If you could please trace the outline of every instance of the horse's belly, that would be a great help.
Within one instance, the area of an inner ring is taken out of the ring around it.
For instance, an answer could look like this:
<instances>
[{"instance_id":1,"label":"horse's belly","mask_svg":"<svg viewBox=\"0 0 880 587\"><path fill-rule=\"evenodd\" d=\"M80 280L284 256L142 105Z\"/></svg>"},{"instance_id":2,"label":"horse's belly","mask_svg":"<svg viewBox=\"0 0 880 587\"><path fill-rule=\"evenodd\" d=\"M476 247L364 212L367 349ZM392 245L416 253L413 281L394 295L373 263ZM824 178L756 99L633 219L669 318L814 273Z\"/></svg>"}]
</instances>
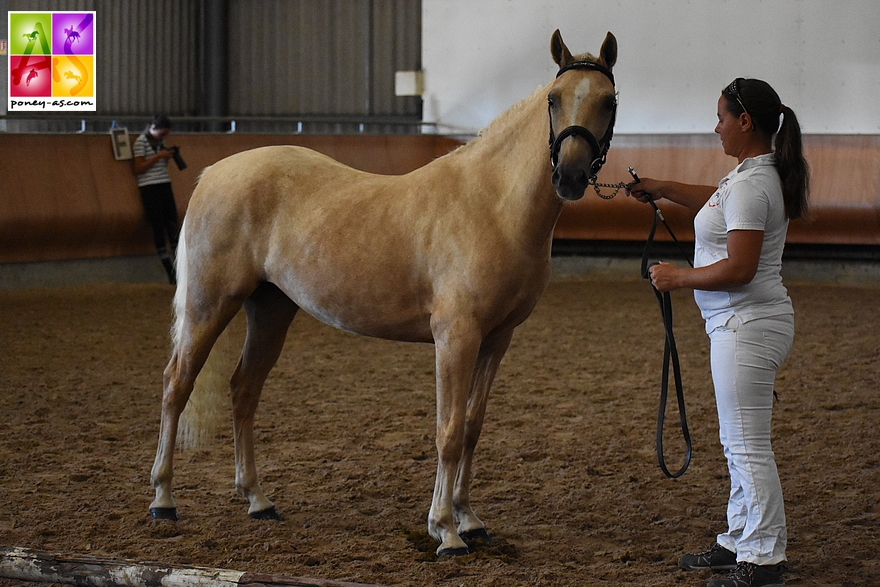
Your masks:
<instances>
[{"instance_id":1,"label":"horse's belly","mask_svg":"<svg viewBox=\"0 0 880 587\"><path fill-rule=\"evenodd\" d=\"M402 283L387 273L378 272L368 279L359 275L344 276L336 272L304 271L290 270L284 274L272 279L301 309L322 322L345 331L361 335L394 340L416 342L433 342L430 324L430 311L425 306L416 288Z\"/></svg>"},{"instance_id":2,"label":"horse's belly","mask_svg":"<svg viewBox=\"0 0 880 587\"><path fill-rule=\"evenodd\" d=\"M324 308L302 308L317 319L329 325L347 332L360 335L396 341L433 343L433 337L430 327L430 320L424 320L420 319L407 321L399 320L390 320L376 321L362 315L352 315L351 312L333 313Z\"/></svg>"}]
</instances>

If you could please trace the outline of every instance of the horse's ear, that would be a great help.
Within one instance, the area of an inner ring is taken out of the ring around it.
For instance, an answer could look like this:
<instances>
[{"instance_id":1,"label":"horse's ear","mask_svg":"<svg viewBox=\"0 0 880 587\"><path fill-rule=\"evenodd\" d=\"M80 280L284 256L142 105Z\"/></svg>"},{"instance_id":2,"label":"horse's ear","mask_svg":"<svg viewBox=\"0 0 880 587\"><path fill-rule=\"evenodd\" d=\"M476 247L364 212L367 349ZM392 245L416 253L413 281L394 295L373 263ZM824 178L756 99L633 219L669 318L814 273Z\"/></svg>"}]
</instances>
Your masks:
<instances>
[{"instance_id":1,"label":"horse's ear","mask_svg":"<svg viewBox=\"0 0 880 587\"><path fill-rule=\"evenodd\" d=\"M600 56L605 62L606 66L610 69L615 65L617 59L618 51L617 42L615 36L609 31L607 34L600 51Z\"/></svg>"},{"instance_id":2,"label":"horse's ear","mask_svg":"<svg viewBox=\"0 0 880 587\"><path fill-rule=\"evenodd\" d=\"M551 54L555 62L560 68L564 67L573 61L572 55L563 41L560 31L557 29L553 34L551 40Z\"/></svg>"}]
</instances>

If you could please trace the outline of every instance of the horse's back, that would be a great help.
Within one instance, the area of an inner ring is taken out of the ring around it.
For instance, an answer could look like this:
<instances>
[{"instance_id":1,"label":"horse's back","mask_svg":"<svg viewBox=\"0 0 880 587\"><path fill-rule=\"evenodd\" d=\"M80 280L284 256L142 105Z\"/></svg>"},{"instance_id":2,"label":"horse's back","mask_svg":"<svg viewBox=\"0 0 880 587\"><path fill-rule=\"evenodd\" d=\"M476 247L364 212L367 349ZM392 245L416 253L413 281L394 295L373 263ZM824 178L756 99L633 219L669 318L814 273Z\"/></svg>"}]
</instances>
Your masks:
<instances>
[{"instance_id":1,"label":"horse's back","mask_svg":"<svg viewBox=\"0 0 880 587\"><path fill-rule=\"evenodd\" d=\"M270 187L274 184L295 178L299 185L308 184L315 185L343 176L352 176L364 174L321 153L304 147L294 146L268 146L241 152L225 158L211 166L201 178L194 194L192 203L198 205L203 198L210 198L212 207L218 204L221 197L242 198L252 195L268 196ZM251 194L250 190L255 190L257 194Z\"/></svg>"},{"instance_id":2,"label":"horse's back","mask_svg":"<svg viewBox=\"0 0 880 587\"><path fill-rule=\"evenodd\" d=\"M404 208L418 208L401 192L401 184L408 183L399 176L383 176L356 170L306 147L263 147L233 155L213 165L205 174L195 191L187 216L187 248L198 250L200 277L209 288L211 283L242 294L261 281L273 282L306 311L324 321L344 329L381 336L428 339L425 300L430 298L422 269L414 266L414 253L423 232L406 224ZM397 330L402 323L408 325L402 330L417 331L404 336Z\"/></svg>"},{"instance_id":3,"label":"horse's back","mask_svg":"<svg viewBox=\"0 0 880 587\"><path fill-rule=\"evenodd\" d=\"M271 146L249 150L229 156L208 168L200 179L187 210L187 218L191 235L204 232L211 233L210 239L254 244L269 238L269 234L282 223L289 232L301 229L315 213L334 199L333 185L349 185L370 174L356 170L314 150L296 146Z\"/></svg>"}]
</instances>

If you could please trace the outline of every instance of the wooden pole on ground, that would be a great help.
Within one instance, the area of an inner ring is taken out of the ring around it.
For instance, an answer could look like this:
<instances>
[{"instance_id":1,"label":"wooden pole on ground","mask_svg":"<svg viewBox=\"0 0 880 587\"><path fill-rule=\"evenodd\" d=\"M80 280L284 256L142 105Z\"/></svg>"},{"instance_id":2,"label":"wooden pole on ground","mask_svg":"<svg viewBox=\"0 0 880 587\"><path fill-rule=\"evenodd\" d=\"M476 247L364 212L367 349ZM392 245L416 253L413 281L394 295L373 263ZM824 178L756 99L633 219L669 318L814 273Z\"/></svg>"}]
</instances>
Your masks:
<instances>
[{"instance_id":1,"label":"wooden pole on ground","mask_svg":"<svg viewBox=\"0 0 880 587\"><path fill-rule=\"evenodd\" d=\"M379 586L319 579L292 577L270 574L255 574L223 569L166 565L159 563L130 561L43 551L17 547L0 547L0 577L26 581L75 585L83 587L323 587L375 587Z\"/></svg>"}]
</instances>

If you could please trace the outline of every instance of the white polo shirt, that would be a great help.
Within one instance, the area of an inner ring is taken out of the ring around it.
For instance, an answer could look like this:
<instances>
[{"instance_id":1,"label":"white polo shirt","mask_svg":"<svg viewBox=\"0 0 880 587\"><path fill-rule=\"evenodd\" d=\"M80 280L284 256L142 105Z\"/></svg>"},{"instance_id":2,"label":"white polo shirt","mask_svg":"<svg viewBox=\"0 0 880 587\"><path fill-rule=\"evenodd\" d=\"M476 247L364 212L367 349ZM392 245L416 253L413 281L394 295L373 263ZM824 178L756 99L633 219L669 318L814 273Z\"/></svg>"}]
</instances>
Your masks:
<instances>
[{"instance_id":1,"label":"white polo shirt","mask_svg":"<svg viewBox=\"0 0 880 587\"><path fill-rule=\"evenodd\" d=\"M750 283L725 291L694 290L694 297L706 322L707 333L722 325L735 313L743 322L759 318L793 313L792 305L781 277L782 256L788 224L783 201L781 181L774 164L774 155L770 153L746 159L721 180L718 189L709 199L695 217L695 267L707 266L727 258L727 233L732 230L759 230L764 232L763 243L756 275Z\"/></svg>"}]
</instances>

